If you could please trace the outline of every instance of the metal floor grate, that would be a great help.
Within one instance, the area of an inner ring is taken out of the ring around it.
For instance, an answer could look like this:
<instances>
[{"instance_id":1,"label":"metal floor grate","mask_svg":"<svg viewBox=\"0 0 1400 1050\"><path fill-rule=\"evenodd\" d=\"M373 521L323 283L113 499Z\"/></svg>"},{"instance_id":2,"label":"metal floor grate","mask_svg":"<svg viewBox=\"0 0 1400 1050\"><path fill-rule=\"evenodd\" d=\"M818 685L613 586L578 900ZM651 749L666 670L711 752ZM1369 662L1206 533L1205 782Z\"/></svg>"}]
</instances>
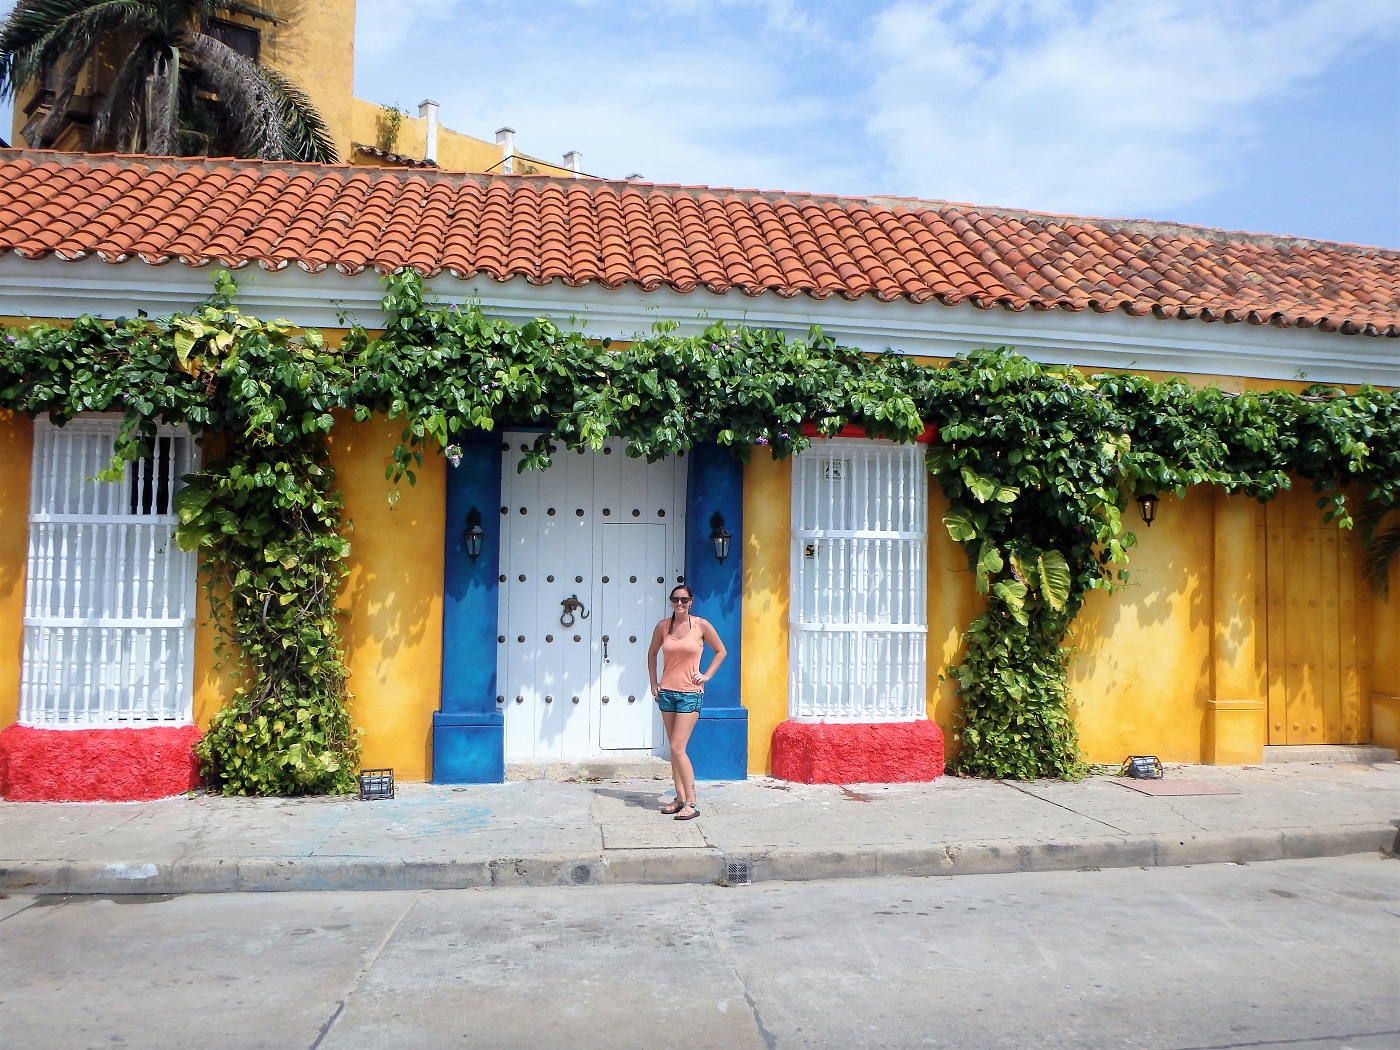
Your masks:
<instances>
[{"instance_id":1,"label":"metal floor grate","mask_svg":"<svg viewBox=\"0 0 1400 1050\"><path fill-rule=\"evenodd\" d=\"M727 859L725 865L725 882L731 886L750 885L752 881L752 873L751 862L746 859Z\"/></svg>"}]
</instances>

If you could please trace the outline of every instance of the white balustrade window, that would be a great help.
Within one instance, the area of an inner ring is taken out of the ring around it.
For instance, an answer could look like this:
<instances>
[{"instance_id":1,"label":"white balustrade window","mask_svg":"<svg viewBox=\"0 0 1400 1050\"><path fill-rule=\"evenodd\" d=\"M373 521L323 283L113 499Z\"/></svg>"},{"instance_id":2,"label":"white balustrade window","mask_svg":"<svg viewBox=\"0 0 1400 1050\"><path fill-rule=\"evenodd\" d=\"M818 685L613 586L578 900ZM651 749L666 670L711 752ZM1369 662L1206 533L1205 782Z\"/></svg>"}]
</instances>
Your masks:
<instances>
[{"instance_id":1,"label":"white balustrade window","mask_svg":"<svg viewBox=\"0 0 1400 1050\"><path fill-rule=\"evenodd\" d=\"M120 421L110 417L78 418L61 427L37 421L32 472L21 684L20 722L30 726L72 729L153 724L189 724L192 711L192 660L197 563L194 553L179 550L173 540L177 520L172 503L182 476L195 469L196 451L189 434L163 428L149 457L129 464L121 482L99 482L95 476L109 465Z\"/></svg>"},{"instance_id":2,"label":"white balustrade window","mask_svg":"<svg viewBox=\"0 0 1400 1050\"><path fill-rule=\"evenodd\" d=\"M926 570L928 478L921 445L897 445L883 440L841 439L817 440L793 462L789 717L802 722L880 722L911 721L926 718Z\"/></svg>"}]
</instances>

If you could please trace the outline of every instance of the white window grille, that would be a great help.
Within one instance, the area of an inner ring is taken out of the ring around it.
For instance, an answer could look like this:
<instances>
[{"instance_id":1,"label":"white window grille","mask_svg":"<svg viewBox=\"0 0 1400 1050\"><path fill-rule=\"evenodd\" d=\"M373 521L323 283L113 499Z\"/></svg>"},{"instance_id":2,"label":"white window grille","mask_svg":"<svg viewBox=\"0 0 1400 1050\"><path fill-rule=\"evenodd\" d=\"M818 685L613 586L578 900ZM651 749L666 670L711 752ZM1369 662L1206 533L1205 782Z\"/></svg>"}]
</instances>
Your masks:
<instances>
[{"instance_id":1,"label":"white window grille","mask_svg":"<svg viewBox=\"0 0 1400 1050\"><path fill-rule=\"evenodd\" d=\"M789 718L802 722L892 722L925 719L927 486L922 446L858 439L819 440L795 458L792 507Z\"/></svg>"},{"instance_id":2,"label":"white window grille","mask_svg":"<svg viewBox=\"0 0 1400 1050\"><path fill-rule=\"evenodd\" d=\"M197 558L175 547L173 500L182 476L194 469L196 452L189 434L162 428L149 457L129 464L121 482L98 482L94 477L109 465L120 420L96 417L75 419L61 428L37 421L32 473L21 685L20 722L28 726L72 729L141 724L189 724L192 713L192 665Z\"/></svg>"}]
</instances>

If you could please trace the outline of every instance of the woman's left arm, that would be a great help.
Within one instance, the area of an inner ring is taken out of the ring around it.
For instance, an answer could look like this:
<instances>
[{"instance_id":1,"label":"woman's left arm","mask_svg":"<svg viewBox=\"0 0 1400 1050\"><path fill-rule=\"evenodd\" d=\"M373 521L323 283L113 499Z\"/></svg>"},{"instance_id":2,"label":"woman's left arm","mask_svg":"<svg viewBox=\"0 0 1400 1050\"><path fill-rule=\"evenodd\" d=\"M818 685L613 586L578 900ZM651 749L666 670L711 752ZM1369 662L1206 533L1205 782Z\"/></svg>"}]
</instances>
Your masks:
<instances>
[{"instance_id":1,"label":"woman's left arm","mask_svg":"<svg viewBox=\"0 0 1400 1050\"><path fill-rule=\"evenodd\" d=\"M713 649L714 655L708 668L701 676L702 682L712 679L727 655L725 647L717 632L707 619L703 626L702 637L703 641Z\"/></svg>"}]
</instances>

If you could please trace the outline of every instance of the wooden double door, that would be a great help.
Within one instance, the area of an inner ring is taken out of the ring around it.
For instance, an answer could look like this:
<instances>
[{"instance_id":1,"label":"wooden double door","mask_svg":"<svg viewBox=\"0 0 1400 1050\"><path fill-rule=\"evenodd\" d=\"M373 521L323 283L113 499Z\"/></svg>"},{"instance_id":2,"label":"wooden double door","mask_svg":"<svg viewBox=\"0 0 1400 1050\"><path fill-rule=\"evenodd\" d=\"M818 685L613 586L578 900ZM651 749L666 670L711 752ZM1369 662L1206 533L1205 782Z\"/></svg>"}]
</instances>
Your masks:
<instances>
[{"instance_id":1,"label":"wooden double door","mask_svg":"<svg viewBox=\"0 0 1400 1050\"><path fill-rule=\"evenodd\" d=\"M1268 714L1267 744L1278 745L1365 743L1370 736L1363 703L1371 690L1371 607L1369 590L1360 573L1361 548L1354 533L1324 519L1309 484L1295 481L1295 488L1260 508L1258 521L1257 572L1258 649Z\"/></svg>"}]
</instances>

